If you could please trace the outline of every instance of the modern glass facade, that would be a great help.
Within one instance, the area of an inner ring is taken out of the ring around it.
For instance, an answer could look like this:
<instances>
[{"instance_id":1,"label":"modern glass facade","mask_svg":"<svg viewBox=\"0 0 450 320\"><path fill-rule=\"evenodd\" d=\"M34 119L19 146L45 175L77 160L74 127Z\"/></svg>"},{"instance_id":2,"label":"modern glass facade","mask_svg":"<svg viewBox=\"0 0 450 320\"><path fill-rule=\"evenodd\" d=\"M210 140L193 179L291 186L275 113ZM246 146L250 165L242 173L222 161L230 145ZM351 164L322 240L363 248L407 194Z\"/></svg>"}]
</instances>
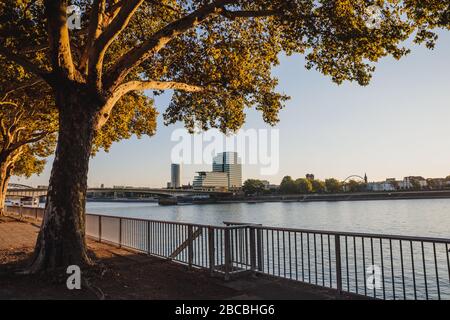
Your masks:
<instances>
[{"instance_id":1,"label":"modern glass facade","mask_svg":"<svg viewBox=\"0 0 450 320\"><path fill-rule=\"evenodd\" d=\"M242 187L242 165L239 157L237 152L224 152L218 154L213 160L213 172L223 172L227 174L228 178L228 189L232 190L238 189Z\"/></svg>"},{"instance_id":2,"label":"modern glass facade","mask_svg":"<svg viewBox=\"0 0 450 320\"><path fill-rule=\"evenodd\" d=\"M193 184L193 188L197 190L228 190L228 175L223 172L198 172L198 175L194 179Z\"/></svg>"}]
</instances>

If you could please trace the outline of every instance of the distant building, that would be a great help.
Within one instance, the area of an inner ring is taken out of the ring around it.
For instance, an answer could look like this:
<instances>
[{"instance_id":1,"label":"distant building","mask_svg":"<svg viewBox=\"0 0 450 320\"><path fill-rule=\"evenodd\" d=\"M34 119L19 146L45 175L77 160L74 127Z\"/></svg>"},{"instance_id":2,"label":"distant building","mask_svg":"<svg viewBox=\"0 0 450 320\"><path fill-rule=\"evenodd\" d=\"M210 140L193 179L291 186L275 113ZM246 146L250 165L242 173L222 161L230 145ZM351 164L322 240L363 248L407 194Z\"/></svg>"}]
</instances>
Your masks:
<instances>
[{"instance_id":1,"label":"distant building","mask_svg":"<svg viewBox=\"0 0 450 320\"><path fill-rule=\"evenodd\" d=\"M189 182L188 185L183 185L182 184L181 189L187 190L192 189L194 188L192 186Z\"/></svg>"},{"instance_id":2,"label":"distant building","mask_svg":"<svg viewBox=\"0 0 450 320\"><path fill-rule=\"evenodd\" d=\"M367 183L367 190L370 191L395 191L396 189L395 185L394 185L389 181L386 181L382 182L373 182Z\"/></svg>"},{"instance_id":3,"label":"distant building","mask_svg":"<svg viewBox=\"0 0 450 320\"><path fill-rule=\"evenodd\" d=\"M209 172L201 171L195 177L193 183L193 190L214 191L224 191L228 190L228 186L229 182L228 174L224 172Z\"/></svg>"},{"instance_id":4,"label":"distant building","mask_svg":"<svg viewBox=\"0 0 450 320\"><path fill-rule=\"evenodd\" d=\"M181 165L179 164L172 164L171 167L171 188L177 189L181 187Z\"/></svg>"},{"instance_id":5,"label":"distant building","mask_svg":"<svg viewBox=\"0 0 450 320\"><path fill-rule=\"evenodd\" d=\"M398 185L398 189L401 190L408 190L413 188L413 187L412 183L408 180L404 180L400 181L397 181Z\"/></svg>"},{"instance_id":6,"label":"distant building","mask_svg":"<svg viewBox=\"0 0 450 320\"><path fill-rule=\"evenodd\" d=\"M271 184L269 181L265 180L261 180L261 182L262 182L264 186L264 190L269 191L273 190L277 190L279 187L279 185Z\"/></svg>"},{"instance_id":7,"label":"distant building","mask_svg":"<svg viewBox=\"0 0 450 320\"><path fill-rule=\"evenodd\" d=\"M213 162L213 172L222 172L227 174L228 182L227 186L229 190L236 190L242 188L242 165L238 156L238 152L223 152L214 157Z\"/></svg>"},{"instance_id":8,"label":"distant building","mask_svg":"<svg viewBox=\"0 0 450 320\"><path fill-rule=\"evenodd\" d=\"M415 183L416 184L418 185L420 189L426 188L428 186L427 182L424 177L418 176L409 176L404 178L405 185L409 186L408 190L409 189L414 188Z\"/></svg>"}]
</instances>

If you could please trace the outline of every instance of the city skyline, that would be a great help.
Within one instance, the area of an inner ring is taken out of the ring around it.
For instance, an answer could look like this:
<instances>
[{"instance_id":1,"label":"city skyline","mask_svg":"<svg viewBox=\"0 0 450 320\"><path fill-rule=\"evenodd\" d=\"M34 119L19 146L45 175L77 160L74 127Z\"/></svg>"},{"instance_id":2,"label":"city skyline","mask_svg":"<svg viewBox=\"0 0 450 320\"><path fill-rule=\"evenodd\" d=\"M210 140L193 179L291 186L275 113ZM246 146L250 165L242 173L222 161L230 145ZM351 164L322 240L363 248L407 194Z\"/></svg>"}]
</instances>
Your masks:
<instances>
[{"instance_id":1,"label":"city skyline","mask_svg":"<svg viewBox=\"0 0 450 320\"><path fill-rule=\"evenodd\" d=\"M366 173L375 181L381 181L389 177L401 177L413 175L428 177L444 177L450 174L450 168L447 161L450 157L450 143L447 138L446 122L450 117L450 93L447 89L450 85L448 74L450 63L447 58L450 54L450 36L440 32L440 40L434 52L416 45L410 55L395 63L391 57L380 62L370 85L365 87L347 83L337 86L317 72L304 70L304 60L302 56L281 57L281 64L273 72L279 79L279 90L293 97L280 114L280 122L276 127L280 133L280 170L275 176L260 176L258 166L243 164L243 179L257 178L279 183L284 175L303 176L305 172L314 172L318 178L332 177L343 179L349 175ZM159 115L158 133L155 137L139 139L134 138L113 145L109 154L101 152L90 162L89 185L121 185L164 186L170 179L170 171L166 169L170 162L170 151L174 144L170 139L171 131L181 127L180 123L165 128ZM48 184L52 157L41 177L33 176L30 180L13 178L11 182L20 182L33 185ZM197 171L207 170L209 165L183 165L182 184L187 184ZM245 128L268 128L255 110L249 110ZM156 96L156 104L160 112L168 103L170 95Z\"/></svg>"}]
</instances>

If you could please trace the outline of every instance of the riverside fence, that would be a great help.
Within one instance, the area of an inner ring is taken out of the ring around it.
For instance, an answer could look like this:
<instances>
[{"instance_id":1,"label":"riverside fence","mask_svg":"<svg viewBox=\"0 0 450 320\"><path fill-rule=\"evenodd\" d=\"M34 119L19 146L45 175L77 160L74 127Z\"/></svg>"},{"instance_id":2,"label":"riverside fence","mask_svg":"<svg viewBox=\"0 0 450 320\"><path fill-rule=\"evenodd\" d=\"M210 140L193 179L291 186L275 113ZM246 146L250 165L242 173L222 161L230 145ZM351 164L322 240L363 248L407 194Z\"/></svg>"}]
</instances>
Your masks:
<instances>
[{"instance_id":1,"label":"riverside fence","mask_svg":"<svg viewBox=\"0 0 450 320\"><path fill-rule=\"evenodd\" d=\"M226 278L242 272L255 272L334 289L338 292L347 292L380 299L413 299L417 300L450 299L450 239L438 238L340 232L271 227L254 224L224 222L224 226L217 226L91 214L86 214L86 235L102 242L106 242L195 267L209 270L213 273L223 274ZM9 212L38 219L43 217L43 210L38 208L8 207Z\"/></svg>"}]
</instances>

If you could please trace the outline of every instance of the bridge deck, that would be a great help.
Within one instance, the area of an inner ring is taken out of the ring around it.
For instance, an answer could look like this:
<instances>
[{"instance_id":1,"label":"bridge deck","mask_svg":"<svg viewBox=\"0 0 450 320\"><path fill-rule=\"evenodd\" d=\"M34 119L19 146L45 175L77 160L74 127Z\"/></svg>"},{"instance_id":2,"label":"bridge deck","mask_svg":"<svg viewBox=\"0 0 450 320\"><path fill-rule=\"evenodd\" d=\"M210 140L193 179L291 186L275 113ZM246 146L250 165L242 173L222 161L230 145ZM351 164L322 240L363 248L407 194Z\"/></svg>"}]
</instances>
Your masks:
<instances>
[{"instance_id":1,"label":"bridge deck","mask_svg":"<svg viewBox=\"0 0 450 320\"><path fill-rule=\"evenodd\" d=\"M208 191L188 189L169 189L147 188L90 188L86 191L90 194L97 193L97 194L102 193L104 194L109 193L123 193L140 194L169 196L182 195L218 195L225 196L232 195L232 192L224 191ZM7 197L39 197L47 195L47 189L37 188L27 188L8 188L7 193Z\"/></svg>"}]
</instances>

